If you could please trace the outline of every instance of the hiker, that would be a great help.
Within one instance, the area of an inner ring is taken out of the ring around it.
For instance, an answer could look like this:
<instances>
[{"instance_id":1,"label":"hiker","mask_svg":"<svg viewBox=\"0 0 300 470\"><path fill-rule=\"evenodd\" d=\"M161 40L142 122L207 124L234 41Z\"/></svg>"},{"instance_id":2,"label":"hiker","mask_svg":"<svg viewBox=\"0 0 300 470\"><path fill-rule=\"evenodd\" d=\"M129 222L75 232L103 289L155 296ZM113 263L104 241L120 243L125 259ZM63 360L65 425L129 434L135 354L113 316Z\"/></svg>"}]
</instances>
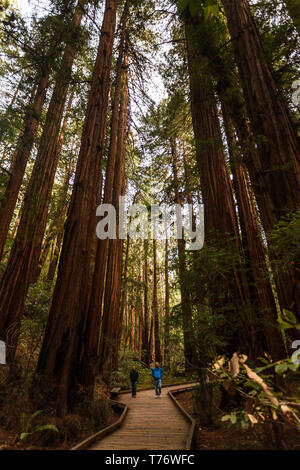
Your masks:
<instances>
[{"instance_id":1,"label":"hiker","mask_svg":"<svg viewBox=\"0 0 300 470\"><path fill-rule=\"evenodd\" d=\"M138 378L139 374L137 370L136 371L136 366L133 366L131 371L130 374L130 378L132 386L132 397L135 398L136 398L136 393Z\"/></svg>"},{"instance_id":2,"label":"hiker","mask_svg":"<svg viewBox=\"0 0 300 470\"><path fill-rule=\"evenodd\" d=\"M152 375L154 380L155 388L155 392L156 398L161 397L161 392L162 384L161 380L162 376L162 370L158 362L157 363L156 361L155 366L152 370Z\"/></svg>"}]
</instances>

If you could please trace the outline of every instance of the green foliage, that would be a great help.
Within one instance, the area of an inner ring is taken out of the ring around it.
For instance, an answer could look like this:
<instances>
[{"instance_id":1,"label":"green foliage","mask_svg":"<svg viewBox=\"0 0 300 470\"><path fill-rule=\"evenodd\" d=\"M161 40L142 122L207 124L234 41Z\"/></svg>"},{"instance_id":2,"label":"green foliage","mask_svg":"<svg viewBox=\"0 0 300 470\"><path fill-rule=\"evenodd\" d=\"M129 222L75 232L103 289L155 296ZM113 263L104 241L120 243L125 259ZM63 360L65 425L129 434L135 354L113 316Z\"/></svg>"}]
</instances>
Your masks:
<instances>
[{"instance_id":1,"label":"green foliage","mask_svg":"<svg viewBox=\"0 0 300 470\"><path fill-rule=\"evenodd\" d=\"M229 426L237 424L238 425L244 430L247 430L249 427L251 422L250 421L247 412L243 410L236 410L238 411L234 411L229 414L223 416L221 420L221 421L225 422L229 421Z\"/></svg>"},{"instance_id":2,"label":"green foliage","mask_svg":"<svg viewBox=\"0 0 300 470\"><path fill-rule=\"evenodd\" d=\"M20 360L21 358L23 364L25 373L30 373L30 371L34 370L43 336L51 302L53 287L50 283L39 280L36 284L31 286L26 300L24 316L22 320L20 333L19 344Z\"/></svg>"},{"instance_id":3,"label":"green foliage","mask_svg":"<svg viewBox=\"0 0 300 470\"><path fill-rule=\"evenodd\" d=\"M148 376L151 377L151 371L149 367L141 362L138 358L136 352L132 351L121 352L120 354L118 366L118 370L113 372L110 377L110 386L120 386L124 389L130 389L131 385L130 378L130 372L134 364L139 374L139 385L147 383L148 379Z\"/></svg>"},{"instance_id":4,"label":"green foliage","mask_svg":"<svg viewBox=\"0 0 300 470\"><path fill-rule=\"evenodd\" d=\"M214 373L219 383L229 382L234 385L234 389L238 396L243 398L244 401L239 400L239 405L236 401L236 409L222 417L222 421L227 422L231 425L235 424L245 429L254 424L263 423L270 415L270 410L272 409L282 416L282 411L280 406L276 406L270 402L269 397L259 383L248 377L246 370L241 366L239 375L233 380L226 364ZM288 374L296 380L299 378L300 369L299 364L295 364L292 360L288 358L276 362L272 362L264 356L257 359L257 363L262 363L263 365L256 365L251 368L263 381L269 388L273 396L279 400L282 399L282 391L276 391L276 384L278 381L278 377L287 378ZM290 422L297 426L297 418L294 416ZM299 402L295 396L293 401ZM245 404L245 408L240 406Z\"/></svg>"},{"instance_id":5,"label":"green foliage","mask_svg":"<svg viewBox=\"0 0 300 470\"><path fill-rule=\"evenodd\" d=\"M47 430L52 430L58 433L59 431L56 426L52 425L53 424L40 425L33 427L33 420L38 416L44 412L41 410L39 410L35 412L28 418L26 420L23 415L24 425L24 430L20 435L20 440L24 440L25 439L29 436L35 433Z\"/></svg>"},{"instance_id":6,"label":"green foliage","mask_svg":"<svg viewBox=\"0 0 300 470\"><path fill-rule=\"evenodd\" d=\"M139 374L138 389L154 387L151 368L138 359L138 354L134 351L126 351L120 353L118 368L119 369L111 374L109 385L110 387L119 386L123 389L131 389L130 372L134 364ZM164 363L160 364L163 370L163 386L166 386L179 383L189 382L198 378L193 373L184 373L184 360L181 360L176 363L176 356L178 359L178 342L177 345L177 352L175 349L176 346L174 342L174 352L171 344L171 350L175 353L171 355L174 362L171 365L171 369L167 368Z\"/></svg>"},{"instance_id":7,"label":"green foliage","mask_svg":"<svg viewBox=\"0 0 300 470\"><path fill-rule=\"evenodd\" d=\"M219 14L219 6L217 0L210 0L202 2L198 0L178 0L177 3L178 13L182 13L186 10L187 6L192 17L196 16L203 9L205 19L215 16Z\"/></svg>"},{"instance_id":8,"label":"green foliage","mask_svg":"<svg viewBox=\"0 0 300 470\"><path fill-rule=\"evenodd\" d=\"M290 213L282 217L279 222L268 236L271 245L271 249L275 256L281 258L282 263L297 261L298 263L300 259L300 211L295 211L297 212Z\"/></svg>"},{"instance_id":9,"label":"green foliage","mask_svg":"<svg viewBox=\"0 0 300 470\"><path fill-rule=\"evenodd\" d=\"M300 330L300 324L293 313L286 309L283 309L280 317L278 320L280 329L284 331L293 328Z\"/></svg>"}]
</instances>

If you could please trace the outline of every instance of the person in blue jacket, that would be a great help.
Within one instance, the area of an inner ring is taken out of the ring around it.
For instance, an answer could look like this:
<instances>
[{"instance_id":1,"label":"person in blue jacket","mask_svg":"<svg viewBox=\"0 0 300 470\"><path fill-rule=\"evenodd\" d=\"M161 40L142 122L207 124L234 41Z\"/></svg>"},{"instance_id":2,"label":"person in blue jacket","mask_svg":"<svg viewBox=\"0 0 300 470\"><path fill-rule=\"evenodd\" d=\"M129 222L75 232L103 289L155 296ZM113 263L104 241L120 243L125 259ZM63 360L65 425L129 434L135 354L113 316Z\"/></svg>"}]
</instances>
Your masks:
<instances>
[{"instance_id":1,"label":"person in blue jacket","mask_svg":"<svg viewBox=\"0 0 300 470\"><path fill-rule=\"evenodd\" d=\"M163 372L158 362L157 363L156 361L155 366L152 370L152 375L154 380L155 388L155 392L156 398L161 397L162 380L161 382Z\"/></svg>"}]
</instances>

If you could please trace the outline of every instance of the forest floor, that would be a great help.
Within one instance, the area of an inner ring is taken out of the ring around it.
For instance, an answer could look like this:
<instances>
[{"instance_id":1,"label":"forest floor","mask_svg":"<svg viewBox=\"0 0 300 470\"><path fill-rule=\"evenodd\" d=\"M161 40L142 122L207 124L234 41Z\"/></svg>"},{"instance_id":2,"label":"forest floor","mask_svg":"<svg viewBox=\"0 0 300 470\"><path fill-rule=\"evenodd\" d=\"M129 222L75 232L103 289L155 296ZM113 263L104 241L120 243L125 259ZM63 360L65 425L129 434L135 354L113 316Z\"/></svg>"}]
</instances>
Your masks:
<instances>
[{"instance_id":1,"label":"forest floor","mask_svg":"<svg viewBox=\"0 0 300 470\"><path fill-rule=\"evenodd\" d=\"M8 385L4 377L0 373L0 450L67 450L96 432L112 424L120 418L120 412L111 407L109 389L103 382L97 381L94 401L84 401L78 405L75 411L62 417L56 416L49 398L49 402L41 400L29 381L27 382L22 378L17 379Z\"/></svg>"},{"instance_id":2,"label":"forest floor","mask_svg":"<svg viewBox=\"0 0 300 470\"><path fill-rule=\"evenodd\" d=\"M77 410L61 418L56 416L52 409L50 403L40 401L40 397L32 390L31 381L20 376L7 387L6 374L0 374L0 450L68 450L91 435L112 424L119 419L121 413L110 406L110 387L97 378L94 402L81 403ZM164 378L164 386L188 383L193 379L192 375L178 376L166 374ZM153 388L153 380L151 370L147 369L140 374L139 391ZM50 425L52 429L38 429ZM22 438L24 433L28 433L26 437ZM122 394L118 398L122 402ZM126 385L123 389L129 389ZM57 428L57 432L52 428Z\"/></svg>"},{"instance_id":3,"label":"forest floor","mask_svg":"<svg viewBox=\"0 0 300 470\"><path fill-rule=\"evenodd\" d=\"M116 410L111 409L107 418L101 425L95 427L92 419L82 419L81 415L73 414L68 414L62 419L44 414L41 418L34 420L36 427L50 424L56 426L59 431L58 434L52 430L35 431L29 436L23 440L20 439L21 433L16 429L8 429L0 426L0 450L68 450L91 435L112 424L119 419L120 415Z\"/></svg>"},{"instance_id":4,"label":"forest floor","mask_svg":"<svg viewBox=\"0 0 300 470\"><path fill-rule=\"evenodd\" d=\"M268 424L259 424L252 426L247 429L243 429L238 425L230 425L226 422L220 420L226 413L216 407L215 412L215 422L213 426L209 427L201 426L199 417L195 411L194 391L188 391L177 395L176 398L185 409L196 421L196 427L195 444L197 450L293 450L300 450L300 432L288 424L282 424L278 430L274 432L274 428Z\"/></svg>"}]
</instances>

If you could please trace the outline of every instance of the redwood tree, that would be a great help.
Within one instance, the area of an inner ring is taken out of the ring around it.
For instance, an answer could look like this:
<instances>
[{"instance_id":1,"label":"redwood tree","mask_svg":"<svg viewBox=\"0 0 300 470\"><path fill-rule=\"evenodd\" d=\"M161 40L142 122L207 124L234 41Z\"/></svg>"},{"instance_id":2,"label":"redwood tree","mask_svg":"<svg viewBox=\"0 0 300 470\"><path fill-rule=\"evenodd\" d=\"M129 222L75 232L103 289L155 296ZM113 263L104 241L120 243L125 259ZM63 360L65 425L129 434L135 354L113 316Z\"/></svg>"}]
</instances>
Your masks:
<instances>
[{"instance_id":1,"label":"redwood tree","mask_svg":"<svg viewBox=\"0 0 300 470\"><path fill-rule=\"evenodd\" d=\"M99 171L103 153L110 85L110 76L116 19L117 5L117 0L107 0L104 15L99 46L94 70L82 136L82 141L76 171L72 196L68 216L65 227L65 232L57 279L44 339L38 362L38 371L49 381L58 387L57 406L59 411L63 412L72 406L78 380L78 365L80 358L81 346L80 342L81 330L86 314L88 286L90 267L92 242L95 236L95 217Z\"/></svg>"},{"instance_id":2,"label":"redwood tree","mask_svg":"<svg viewBox=\"0 0 300 470\"><path fill-rule=\"evenodd\" d=\"M258 157L255 168L255 177L257 185L256 192L263 225L268 234L285 214L298 210L300 206L300 172L299 139L285 100L279 87L276 83L269 65L265 58L260 36L247 0L223 0L226 15L235 53L236 61L241 79L250 120L258 151ZM277 282L281 306L292 310L300 320L300 285L297 276L297 267L291 265L285 268L281 281Z\"/></svg>"},{"instance_id":3,"label":"redwood tree","mask_svg":"<svg viewBox=\"0 0 300 470\"><path fill-rule=\"evenodd\" d=\"M121 289L122 255L123 240L119 238L119 225L120 197L125 195L125 168L126 146L128 103L129 98L128 81L128 54L126 46L125 51L123 74L123 84L120 104L119 117L117 155L114 173L113 198L113 203L117 213L116 238L109 241L107 267L101 332L99 357L100 367L100 372L105 379L112 370L117 369L120 335L120 311ZM97 289L97 283L92 287Z\"/></svg>"},{"instance_id":4,"label":"redwood tree","mask_svg":"<svg viewBox=\"0 0 300 470\"><path fill-rule=\"evenodd\" d=\"M116 68L116 75L112 110L110 142L108 154L104 189L103 204L112 204L114 184L121 184L121 181L118 182L114 181L117 158L124 158L123 142L119 139L125 138L125 133L121 138L120 133L120 125L127 127L125 122L119 122L126 117L127 107L126 103L122 103L122 116L120 109L120 100L122 89L122 78L124 81L124 76L122 76L122 68L124 65L124 59L129 11L129 1L126 1L120 23L121 27L121 31ZM83 361L86 365L83 365L84 373L84 383L88 385L93 382L93 378L98 365L98 353L101 317L107 259L109 240L97 240L97 244L92 286L92 294L90 299L88 313L86 323L86 337L85 342L86 348ZM125 90L123 90L123 100L128 98L124 96ZM117 148L122 145L122 150Z\"/></svg>"},{"instance_id":5,"label":"redwood tree","mask_svg":"<svg viewBox=\"0 0 300 470\"><path fill-rule=\"evenodd\" d=\"M190 369L194 361L193 360L193 325L192 321L191 298L187 287L186 280L187 269L186 266L185 238L178 239L178 249L179 271L179 278L181 297L182 318L183 322L184 346L184 353L186 361L186 369ZM177 146L176 139L172 138L170 142L172 157L173 176L175 197L175 203L181 206L183 202L181 197L179 188L178 163Z\"/></svg>"},{"instance_id":6,"label":"redwood tree","mask_svg":"<svg viewBox=\"0 0 300 470\"><path fill-rule=\"evenodd\" d=\"M10 362L14 357L18 336L18 329L22 318L25 300L29 285L36 275L47 218L48 208L59 156L57 150L60 128L62 118L71 76L71 71L76 51L75 45L67 43L62 61L61 67L56 78L56 82L50 102L37 155L26 193L21 211L21 218L8 263L0 285L0 336L4 338L6 330L14 333L9 341L10 346L8 358ZM79 2L74 15L72 26L73 35L75 39L78 34L78 29L83 15L82 2Z\"/></svg>"},{"instance_id":7,"label":"redwood tree","mask_svg":"<svg viewBox=\"0 0 300 470\"><path fill-rule=\"evenodd\" d=\"M199 42L201 26L198 16L192 17L188 9L184 11L185 30L190 80L191 109L193 125L196 142L196 150L204 208L206 244L217 247L231 247L237 257L240 253L241 247L232 191L232 187L225 160L215 95L207 59L203 56ZM226 273L226 280L216 274L214 282L210 287L211 297L211 303L213 310L222 311L229 309L230 317L229 321L235 330L227 339L230 343L229 348L233 351L240 348L249 352L255 348L255 334L252 327L245 329L240 326L247 323L247 318L251 311L249 287L239 264L232 264L231 273Z\"/></svg>"},{"instance_id":8,"label":"redwood tree","mask_svg":"<svg viewBox=\"0 0 300 470\"><path fill-rule=\"evenodd\" d=\"M0 260L2 257L4 248L9 228L11 222L21 186L24 176L27 163L33 147L34 141L39 125L48 87L50 75L53 68L55 58L57 54L57 48L62 40L63 32L62 26L66 12L66 8L64 8L61 14L58 18L57 27L52 40L46 59L38 73L36 90L32 98L28 104L24 118L24 124L21 131L12 160L10 171L10 177L3 196L1 199L0 212Z\"/></svg>"},{"instance_id":9,"label":"redwood tree","mask_svg":"<svg viewBox=\"0 0 300 470\"><path fill-rule=\"evenodd\" d=\"M157 240L153 238L153 292L152 307L154 323L154 334L155 356L155 361L160 362L162 357L161 353L160 334L160 323L159 319L158 298L158 288L157 265Z\"/></svg>"}]
</instances>

